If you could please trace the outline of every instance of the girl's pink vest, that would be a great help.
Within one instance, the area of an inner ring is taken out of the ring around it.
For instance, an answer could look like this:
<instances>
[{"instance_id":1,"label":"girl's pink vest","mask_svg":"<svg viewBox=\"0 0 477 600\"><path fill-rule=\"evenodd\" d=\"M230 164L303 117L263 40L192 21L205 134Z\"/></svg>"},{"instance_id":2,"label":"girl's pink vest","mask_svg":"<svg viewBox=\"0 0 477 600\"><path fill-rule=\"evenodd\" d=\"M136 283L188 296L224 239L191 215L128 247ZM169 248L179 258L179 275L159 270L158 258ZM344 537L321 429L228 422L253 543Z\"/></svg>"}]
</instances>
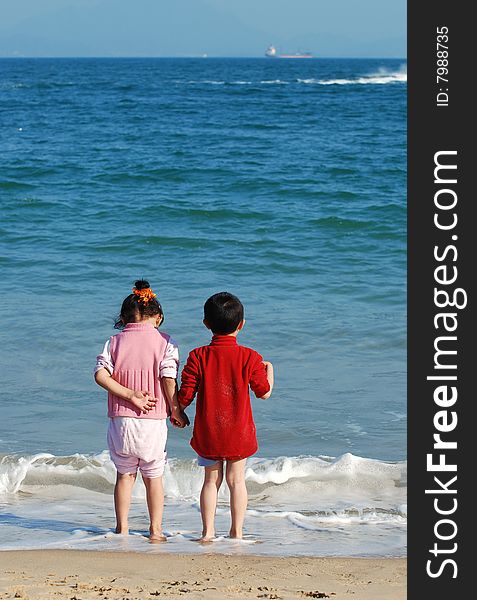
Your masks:
<instances>
[{"instance_id":1,"label":"girl's pink vest","mask_svg":"<svg viewBox=\"0 0 477 600\"><path fill-rule=\"evenodd\" d=\"M147 413L142 413L127 401L108 392L108 417L115 417L122 416L146 419L165 419L167 415L167 405L161 385L159 374L160 363L163 359L168 341L170 336L160 332L148 323L130 323L125 326L124 330L110 338L110 352L114 367L112 377L125 387L139 391L147 391L157 399L156 407Z\"/></svg>"}]
</instances>

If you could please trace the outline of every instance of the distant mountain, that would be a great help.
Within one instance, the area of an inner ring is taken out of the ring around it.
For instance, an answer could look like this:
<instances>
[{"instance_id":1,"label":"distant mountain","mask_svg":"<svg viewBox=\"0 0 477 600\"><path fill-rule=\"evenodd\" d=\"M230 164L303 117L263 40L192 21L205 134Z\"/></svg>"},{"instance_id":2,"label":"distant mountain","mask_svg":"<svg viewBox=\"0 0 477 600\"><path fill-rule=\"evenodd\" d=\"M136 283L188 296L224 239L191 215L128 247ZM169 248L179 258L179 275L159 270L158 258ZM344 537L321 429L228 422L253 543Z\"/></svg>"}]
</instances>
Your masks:
<instances>
[{"instance_id":1,"label":"distant mountain","mask_svg":"<svg viewBox=\"0 0 477 600\"><path fill-rule=\"evenodd\" d=\"M18 22L8 30L3 29L0 22L0 55L56 56L175 55L195 55L205 53L212 55L224 54L224 47L230 55L246 53L247 48L255 45L258 51L262 52L265 35L241 22L238 18L223 12L202 0L176 0L162 4L155 0L143 0L132 2L121 0L104 0L91 3L88 10L72 5L46 10L39 16ZM214 23L221 23L216 35L209 35Z\"/></svg>"},{"instance_id":2,"label":"distant mountain","mask_svg":"<svg viewBox=\"0 0 477 600\"><path fill-rule=\"evenodd\" d=\"M339 33L339 23L335 23L334 31L326 22L307 22L305 5L301 6L301 11L292 10L294 21L288 24L284 5L277 6L272 14L255 6L256 21L250 16L250 22L260 22L261 26L248 25L240 15L237 7L224 9L224 3L210 0L41 0L21 0L25 6L30 2L30 18L19 19L20 11L12 5L2 10L0 25L0 56L199 56L203 54L210 56L263 56L265 48L272 43L287 52L310 52L317 56L347 57L352 56L404 56L406 49L406 39L380 35L377 22L376 34L365 36ZM303 29L308 27L314 33L305 33Z\"/></svg>"}]
</instances>

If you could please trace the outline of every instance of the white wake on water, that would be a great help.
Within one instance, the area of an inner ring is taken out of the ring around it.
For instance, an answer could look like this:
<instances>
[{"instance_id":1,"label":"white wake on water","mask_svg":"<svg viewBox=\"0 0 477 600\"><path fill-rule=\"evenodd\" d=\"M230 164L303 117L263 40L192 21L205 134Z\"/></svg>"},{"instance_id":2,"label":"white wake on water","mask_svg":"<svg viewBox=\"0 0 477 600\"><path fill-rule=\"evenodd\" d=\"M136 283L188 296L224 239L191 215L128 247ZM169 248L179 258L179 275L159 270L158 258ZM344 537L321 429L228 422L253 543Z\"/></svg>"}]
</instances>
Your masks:
<instances>
[{"instance_id":1,"label":"white wake on water","mask_svg":"<svg viewBox=\"0 0 477 600\"><path fill-rule=\"evenodd\" d=\"M370 85L377 85L397 83L407 83L407 65L402 65L397 71L390 71L384 68L379 69L377 72L359 77L351 78L323 79L309 78L311 79L297 79L298 83L308 84L329 85Z\"/></svg>"},{"instance_id":2,"label":"white wake on water","mask_svg":"<svg viewBox=\"0 0 477 600\"><path fill-rule=\"evenodd\" d=\"M407 65L403 64L396 70L390 70L383 67L372 73L350 78L334 78L328 79L312 77L308 78L298 78L294 80L284 80L280 79L251 81L253 80L233 80L229 81L223 80L200 80L178 81L175 83L182 83L198 85L229 85L233 86L250 85L287 85L291 84L320 85L367 85L400 84L407 82Z\"/></svg>"}]
</instances>

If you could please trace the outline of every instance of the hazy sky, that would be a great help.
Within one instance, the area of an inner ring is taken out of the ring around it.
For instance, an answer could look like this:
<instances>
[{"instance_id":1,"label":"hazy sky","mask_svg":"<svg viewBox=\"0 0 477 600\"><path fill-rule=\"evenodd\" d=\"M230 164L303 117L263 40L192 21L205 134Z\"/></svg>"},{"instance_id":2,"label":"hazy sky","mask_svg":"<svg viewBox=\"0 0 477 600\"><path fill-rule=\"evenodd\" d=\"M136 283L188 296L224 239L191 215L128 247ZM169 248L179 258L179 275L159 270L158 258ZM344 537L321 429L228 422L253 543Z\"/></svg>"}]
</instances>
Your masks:
<instances>
[{"instance_id":1,"label":"hazy sky","mask_svg":"<svg viewBox=\"0 0 477 600\"><path fill-rule=\"evenodd\" d=\"M406 0L0 0L0 56L186 56L207 54L211 56L262 56L267 46L274 43L281 52L311 51L318 56L337 57L406 57Z\"/></svg>"}]
</instances>

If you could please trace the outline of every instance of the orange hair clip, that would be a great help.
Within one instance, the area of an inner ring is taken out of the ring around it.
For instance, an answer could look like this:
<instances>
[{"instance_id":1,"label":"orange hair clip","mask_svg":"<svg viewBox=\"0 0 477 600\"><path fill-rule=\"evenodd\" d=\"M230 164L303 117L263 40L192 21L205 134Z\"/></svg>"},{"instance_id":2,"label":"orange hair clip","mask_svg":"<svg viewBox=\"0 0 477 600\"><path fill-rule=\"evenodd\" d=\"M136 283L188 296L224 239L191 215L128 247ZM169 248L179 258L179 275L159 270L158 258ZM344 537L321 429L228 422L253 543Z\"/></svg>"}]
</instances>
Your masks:
<instances>
[{"instance_id":1,"label":"orange hair clip","mask_svg":"<svg viewBox=\"0 0 477 600\"><path fill-rule=\"evenodd\" d=\"M138 289L134 287L132 290L135 295L138 296L139 301L146 305L153 299L156 295L152 290L151 288L146 288L139 290Z\"/></svg>"}]
</instances>

